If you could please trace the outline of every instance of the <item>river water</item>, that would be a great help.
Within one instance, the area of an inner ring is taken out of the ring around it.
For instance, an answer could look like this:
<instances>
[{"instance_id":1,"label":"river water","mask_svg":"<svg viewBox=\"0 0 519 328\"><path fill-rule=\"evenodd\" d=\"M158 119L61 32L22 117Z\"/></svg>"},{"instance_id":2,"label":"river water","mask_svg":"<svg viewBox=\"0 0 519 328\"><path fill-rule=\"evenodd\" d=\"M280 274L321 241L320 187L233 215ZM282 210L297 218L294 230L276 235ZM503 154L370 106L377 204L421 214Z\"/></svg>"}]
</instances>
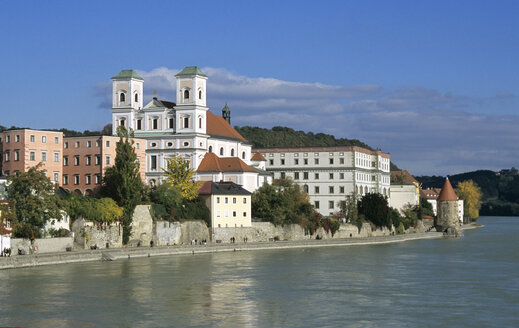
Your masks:
<instances>
[{"instance_id":1,"label":"river water","mask_svg":"<svg viewBox=\"0 0 519 328\"><path fill-rule=\"evenodd\" d=\"M0 326L45 327L519 327L519 218L483 218L479 220L485 228L465 231L463 238L421 240L382 245L273 250L160 257L36 267L0 271Z\"/></svg>"}]
</instances>

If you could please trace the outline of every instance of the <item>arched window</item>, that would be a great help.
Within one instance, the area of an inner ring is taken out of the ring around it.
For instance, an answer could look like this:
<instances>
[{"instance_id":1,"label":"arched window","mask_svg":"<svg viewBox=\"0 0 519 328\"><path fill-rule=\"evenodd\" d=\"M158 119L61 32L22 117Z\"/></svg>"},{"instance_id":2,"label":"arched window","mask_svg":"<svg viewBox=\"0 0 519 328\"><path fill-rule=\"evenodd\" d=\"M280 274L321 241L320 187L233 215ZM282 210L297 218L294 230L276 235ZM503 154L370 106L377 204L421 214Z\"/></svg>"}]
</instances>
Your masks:
<instances>
[{"instance_id":1,"label":"arched window","mask_svg":"<svg viewBox=\"0 0 519 328\"><path fill-rule=\"evenodd\" d=\"M242 159L245 160L246 153L244 152L242 152Z\"/></svg>"},{"instance_id":2,"label":"arched window","mask_svg":"<svg viewBox=\"0 0 519 328\"><path fill-rule=\"evenodd\" d=\"M135 97L135 102L138 102L138 95L136 92Z\"/></svg>"},{"instance_id":3,"label":"arched window","mask_svg":"<svg viewBox=\"0 0 519 328\"><path fill-rule=\"evenodd\" d=\"M234 157L234 149L231 149L231 157Z\"/></svg>"},{"instance_id":4,"label":"arched window","mask_svg":"<svg viewBox=\"0 0 519 328\"><path fill-rule=\"evenodd\" d=\"M187 99L185 100L189 99L189 90L185 90L184 93L184 99Z\"/></svg>"},{"instance_id":5,"label":"arched window","mask_svg":"<svg viewBox=\"0 0 519 328\"><path fill-rule=\"evenodd\" d=\"M209 153L212 153L212 146L209 146L209 150L208 148Z\"/></svg>"},{"instance_id":6,"label":"arched window","mask_svg":"<svg viewBox=\"0 0 519 328\"><path fill-rule=\"evenodd\" d=\"M125 102L125 94L124 93L120 93L120 102L123 103Z\"/></svg>"},{"instance_id":7,"label":"arched window","mask_svg":"<svg viewBox=\"0 0 519 328\"><path fill-rule=\"evenodd\" d=\"M201 130L202 126L202 119L200 116L199 121L199 127Z\"/></svg>"},{"instance_id":8,"label":"arched window","mask_svg":"<svg viewBox=\"0 0 519 328\"><path fill-rule=\"evenodd\" d=\"M224 149L222 146L220 149L220 156L223 156L224 154Z\"/></svg>"},{"instance_id":9,"label":"arched window","mask_svg":"<svg viewBox=\"0 0 519 328\"><path fill-rule=\"evenodd\" d=\"M200 89L199 94L199 99L202 99L202 92Z\"/></svg>"}]
</instances>

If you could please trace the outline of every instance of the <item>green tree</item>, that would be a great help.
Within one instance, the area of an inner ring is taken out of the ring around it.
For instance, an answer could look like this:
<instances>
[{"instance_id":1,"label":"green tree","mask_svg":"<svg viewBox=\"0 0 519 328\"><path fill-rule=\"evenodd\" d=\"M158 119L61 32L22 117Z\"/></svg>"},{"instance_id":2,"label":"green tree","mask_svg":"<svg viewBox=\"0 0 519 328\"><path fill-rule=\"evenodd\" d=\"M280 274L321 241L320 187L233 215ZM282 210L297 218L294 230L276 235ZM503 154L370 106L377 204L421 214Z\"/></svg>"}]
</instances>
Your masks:
<instances>
[{"instance_id":1,"label":"green tree","mask_svg":"<svg viewBox=\"0 0 519 328\"><path fill-rule=\"evenodd\" d=\"M464 200L464 216L469 218L472 220L476 220L479 216L479 210L481 207L481 190L478 185L471 180L466 180L468 181L459 182L455 191L458 197Z\"/></svg>"},{"instance_id":2,"label":"green tree","mask_svg":"<svg viewBox=\"0 0 519 328\"><path fill-rule=\"evenodd\" d=\"M55 192L55 185L45 176L45 172L38 165L30 168L27 172L16 172L16 174L8 177L10 184L8 190L8 198L14 203L15 221L13 225L13 233L15 237L36 238L41 237L41 231L47 221L51 219L61 218L59 199Z\"/></svg>"},{"instance_id":3,"label":"green tree","mask_svg":"<svg viewBox=\"0 0 519 328\"><path fill-rule=\"evenodd\" d=\"M356 225L360 233L363 222L359 215L358 208L358 203L359 199L358 194L354 192L349 195L347 195L345 201L340 202L340 212L342 216L346 219L346 222L351 224Z\"/></svg>"},{"instance_id":4,"label":"green tree","mask_svg":"<svg viewBox=\"0 0 519 328\"><path fill-rule=\"evenodd\" d=\"M432 205L430 202L428 202L426 198L420 198L420 205L422 213L422 215L427 216L434 216L434 213Z\"/></svg>"},{"instance_id":5,"label":"green tree","mask_svg":"<svg viewBox=\"0 0 519 328\"><path fill-rule=\"evenodd\" d=\"M124 127L120 126L117 131L120 138L116 145L116 152L115 165L107 169L103 181L102 194L115 200L119 206L123 207L124 211L123 216L123 243L128 243L131 232L131 225L133 213L136 206L140 203L143 193L143 184L139 172L139 165L133 145L134 141L129 139L133 136L133 131L127 131Z\"/></svg>"},{"instance_id":6,"label":"green tree","mask_svg":"<svg viewBox=\"0 0 519 328\"><path fill-rule=\"evenodd\" d=\"M167 159L167 169L164 169L164 173L167 179L167 182L180 190L182 197L188 200L195 200L198 196L198 190L201 186L203 182L195 182L193 178L195 170L190 168L190 163L179 156L174 156L174 157Z\"/></svg>"},{"instance_id":7,"label":"green tree","mask_svg":"<svg viewBox=\"0 0 519 328\"><path fill-rule=\"evenodd\" d=\"M358 208L359 214L364 216L368 220L372 222L375 226L382 227L386 227L391 229L391 220L389 214L389 208L387 203L387 199L382 195L377 193L368 193L362 197L358 204Z\"/></svg>"},{"instance_id":8,"label":"green tree","mask_svg":"<svg viewBox=\"0 0 519 328\"><path fill-rule=\"evenodd\" d=\"M155 211L157 217L164 219L171 219L175 217L177 209L182 205L182 197L181 193L178 188L166 181L162 183L155 188L150 192L150 198L156 205L160 205L163 207L163 211L159 206L155 206L153 210ZM169 215L163 215L167 213ZM170 216L168 218L164 216Z\"/></svg>"}]
</instances>

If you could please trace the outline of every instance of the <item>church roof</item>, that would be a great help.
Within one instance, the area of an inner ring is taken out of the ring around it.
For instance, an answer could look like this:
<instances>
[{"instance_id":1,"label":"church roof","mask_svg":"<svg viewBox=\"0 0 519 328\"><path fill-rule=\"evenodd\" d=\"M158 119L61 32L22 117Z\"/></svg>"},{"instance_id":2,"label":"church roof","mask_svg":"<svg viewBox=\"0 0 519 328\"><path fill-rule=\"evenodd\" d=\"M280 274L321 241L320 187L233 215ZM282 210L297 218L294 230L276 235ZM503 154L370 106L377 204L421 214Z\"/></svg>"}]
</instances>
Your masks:
<instances>
[{"instance_id":1,"label":"church roof","mask_svg":"<svg viewBox=\"0 0 519 328\"><path fill-rule=\"evenodd\" d=\"M114 79L123 79L132 78L140 80L143 80L143 78L138 75L135 70L131 69L127 70L123 70L117 75L111 78Z\"/></svg>"},{"instance_id":2,"label":"church roof","mask_svg":"<svg viewBox=\"0 0 519 328\"><path fill-rule=\"evenodd\" d=\"M203 195L211 195L215 194L228 195L250 195L251 193L239 185L235 183L230 181L223 182L218 182L206 181L198 191L198 194Z\"/></svg>"},{"instance_id":3,"label":"church roof","mask_svg":"<svg viewBox=\"0 0 519 328\"><path fill-rule=\"evenodd\" d=\"M240 158L236 157L224 157L220 158L213 153L206 153L197 170L198 173L221 172L251 172L256 173L257 171L243 162Z\"/></svg>"},{"instance_id":4,"label":"church roof","mask_svg":"<svg viewBox=\"0 0 519 328\"><path fill-rule=\"evenodd\" d=\"M196 66L189 66L187 67L186 67L181 71L175 75L176 77L181 76L188 76L197 75L205 77L208 77Z\"/></svg>"},{"instance_id":5,"label":"church roof","mask_svg":"<svg viewBox=\"0 0 519 328\"><path fill-rule=\"evenodd\" d=\"M448 178L446 178L444 185L437 199L437 201L457 201L458 199L450 182Z\"/></svg>"},{"instance_id":6,"label":"church roof","mask_svg":"<svg viewBox=\"0 0 519 328\"><path fill-rule=\"evenodd\" d=\"M208 111L207 112L207 123L206 133L212 136L219 137L229 138L233 139L237 139L244 142L248 141L242 136L224 119L220 116L215 115Z\"/></svg>"},{"instance_id":7,"label":"church roof","mask_svg":"<svg viewBox=\"0 0 519 328\"><path fill-rule=\"evenodd\" d=\"M257 152L252 156L251 161L266 161L265 157L259 152Z\"/></svg>"}]
</instances>

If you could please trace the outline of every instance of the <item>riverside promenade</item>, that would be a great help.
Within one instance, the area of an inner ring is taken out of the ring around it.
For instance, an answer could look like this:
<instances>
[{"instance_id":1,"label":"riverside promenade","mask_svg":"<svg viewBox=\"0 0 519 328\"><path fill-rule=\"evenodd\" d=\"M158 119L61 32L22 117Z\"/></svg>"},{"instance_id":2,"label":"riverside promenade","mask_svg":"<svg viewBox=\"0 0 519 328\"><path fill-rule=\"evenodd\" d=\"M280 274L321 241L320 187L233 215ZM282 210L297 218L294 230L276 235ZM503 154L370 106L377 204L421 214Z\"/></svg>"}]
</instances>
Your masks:
<instances>
[{"instance_id":1,"label":"riverside promenade","mask_svg":"<svg viewBox=\"0 0 519 328\"><path fill-rule=\"evenodd\" d=\"M372 245L384 244L423 239L442 238L443 234L439 232L428 232L424 233L415 233L390 236L386 236L344 239L331 239L317 240L313 239L292 241L279 241L250 243L218 244L166 246L158 247L142 247L111 249L85 250L78 250L70 252L65 252L27 255L7 257L0 257L0 269L9 269L48 265L95 261L107 260L105 261L125 260L133 258L158 256L179 255L193 255L207 253L263 250L274 249L329 247Z\"/></svg>"}]
</instances>

